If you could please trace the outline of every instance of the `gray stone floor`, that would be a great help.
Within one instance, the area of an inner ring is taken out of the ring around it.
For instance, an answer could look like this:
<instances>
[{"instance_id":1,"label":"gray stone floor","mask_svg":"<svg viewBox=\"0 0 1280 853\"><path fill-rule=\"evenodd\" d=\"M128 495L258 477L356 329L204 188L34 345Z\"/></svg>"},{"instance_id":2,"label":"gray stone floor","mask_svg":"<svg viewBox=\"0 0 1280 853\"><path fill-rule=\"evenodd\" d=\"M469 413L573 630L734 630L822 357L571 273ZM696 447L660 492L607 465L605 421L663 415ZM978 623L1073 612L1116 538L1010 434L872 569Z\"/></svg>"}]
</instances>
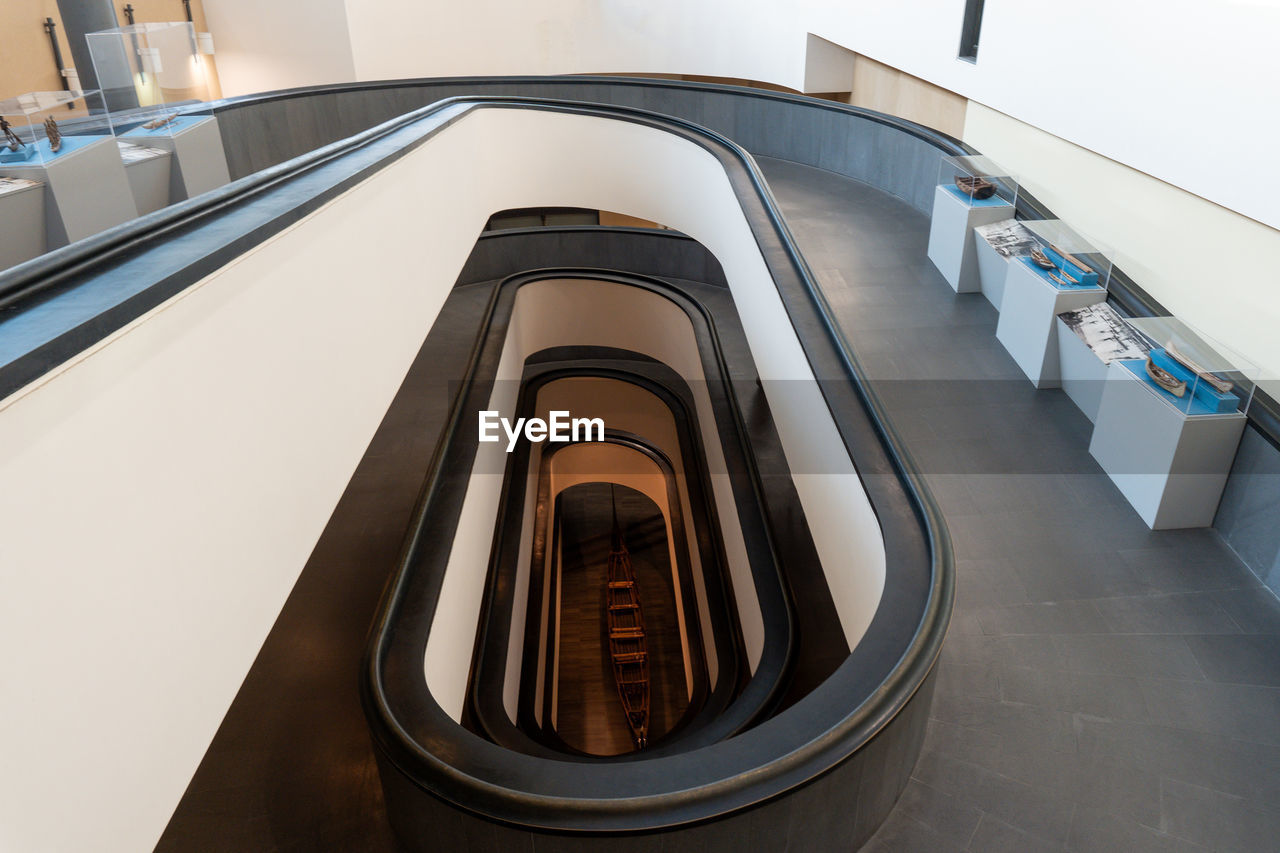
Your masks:
<instances>
[{"instance_id":1,"label":"gray stone floor","mask_svg":"<svg viewBox=\"0 0 1280 853\"><path fill-rule=\"evenodd\" d=\"M1091 426L1060 390L1034 391L994 337L997 314L980 294L956 295L925 258L928 218L875 189L821 170L763 158L759 160L792 231L942 505L957 553L957 606L939 666L938 687L925 748L903 797L866 850L883 851L1271 851L1280 850L1280 605L1212 530L1150 532L1086 452Z\"/></svg>"}]
</instances>

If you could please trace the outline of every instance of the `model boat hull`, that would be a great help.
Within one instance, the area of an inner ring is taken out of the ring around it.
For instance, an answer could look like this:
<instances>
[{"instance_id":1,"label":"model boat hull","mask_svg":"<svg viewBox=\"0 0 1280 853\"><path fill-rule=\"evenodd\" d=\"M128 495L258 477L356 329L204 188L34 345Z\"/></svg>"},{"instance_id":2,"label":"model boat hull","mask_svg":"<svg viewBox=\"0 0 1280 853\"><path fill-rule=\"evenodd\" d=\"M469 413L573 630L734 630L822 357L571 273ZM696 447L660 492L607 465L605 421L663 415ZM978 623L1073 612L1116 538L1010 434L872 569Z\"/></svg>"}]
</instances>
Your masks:
<instances>
[{"instance_id":1,"label":"model boat hull","mask_svg":"<svg viewBox=\"0 0 1280 853\"><path fill-rule=\"evenodd\" d=\"M1172 374L1156 365L1148 356L1145 366L1148 376L1161 388L1177 397L1184 397L1186 390L1186 383L1176 377Z\"/></svg>"},{"instance_id":2,"label":"model boat hull","mask_svg":"<svg viewBox=\"0 0 1280 853\"><path fill-rule=\"evenodd\" d=\"M995 185L979 176L956 176L955 181L956 187L962 192L976 200L988 199L995 194Z\"/></svg>"},{"instance_id":3,"label":"model boat hull","mask_svg":"<svg viewBox=\"0 0 1280 853\"><path fill-rule=\"evenodd\" d=\"M606 599L610 654L616 684L628 727L638 750L647 746L650 704L650 690L647 645L639 595L628 551L615 534L615 545L609 556Z\"/></svg>"}]
</instances>

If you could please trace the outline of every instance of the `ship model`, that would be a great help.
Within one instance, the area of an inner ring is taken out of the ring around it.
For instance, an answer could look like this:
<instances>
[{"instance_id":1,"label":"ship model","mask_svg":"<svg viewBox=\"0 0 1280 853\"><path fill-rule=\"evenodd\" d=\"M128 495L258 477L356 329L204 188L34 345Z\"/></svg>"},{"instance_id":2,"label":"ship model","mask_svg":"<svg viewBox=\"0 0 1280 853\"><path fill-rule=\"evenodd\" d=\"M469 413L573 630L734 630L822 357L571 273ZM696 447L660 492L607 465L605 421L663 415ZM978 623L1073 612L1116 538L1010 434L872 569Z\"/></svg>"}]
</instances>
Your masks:
<instances>
[{"instance_id":1,"label":"ship model","mask_svg":"<svg viewBox=\"0 0 1280 853\"><path fill-rule=\"evenodd\" d=\"M12 125L2 116L0 116L0 132L3 132L5 140L4 145L12 152L18 152L25 148L25 143L16 135L12 129Z\"/></svg>"},{"instance_id":2,"label":"ship model","mask_svg":"<svg viewBox=\"0 0 1280 853\"><path fill-rule=\"evenodd\" d=\"M608 559L606 600L610 655L619 697L631 735L637 749L643 749L647 745L650 705L649 669L644 623L632 563L618 524L615 503L610 555Z\"/></svg>"},{"instance_id":3,"label":"ship model","mask_svg":"<svg viewBox=\"0 0 1280 853\"><path fill-rule=\"evenodd\" d=\"M54 118L50 116L45 119L44 127L51 152L55 154L59 152L62 146L62 136Z\"/></svg>"},{"instance_id":4,"label":"ship model","mask_svg":"<svg viewBox=\"0 0 1280 853\"><path fill-rule=\"evenodd\" d=\"M1034 248L1030 251L1033 262L1043 269L1050 270L1056 269L1056 265L1040 248Z\"/></svg>"},{"instance_id":5,"label":"ship model","mask_svg":"<svg viewBox=\"0 0 1280 853\"><path fill-rule=\"evenodd\" d=\"M1164 348L1167 355L1186 368L1208 384L1216 391L1221 394L1228 394L1234 386L1232 382L1220 378L1178 350L1172 341L1169 341Z\"/></svg>"},{"instance_id":6,"label":"ship model","mask_svg":"<svg viewBox=\"0 0 1280 853\"><path fill-rule=\"evenodd\" d=\"M1062 250L1056 245L1050 244L1050 248L1062 257L1068 262L1072 264L1085 274L1089 274L1095 271L1072 254Z\"/></svg>"},{"instance_id":7,"label":"ship model","mask_svg":"<svg viewBox=\"0 0 1280 853\"><path fill-rule=\"evenodd\" d=\"M1148 376L1160 387L1177 397L1185 396L1186 389L1186 383L1157 365L1148 357L1145 366Z\"/></svg>"},{"instance_id":8,"label":"ship model","mask_svg":"<svg viewBox=\"0 0 1280 853\"><path fill-rule=\"evenodd\" d=\"M979 176L955 176L954 183L958 189L975 200L989 199L995 192L994 184Z\"/></svg>"},{"instance_id":9,"label":"ship model","mask_svg":"<svg viewBox=\"0 0 1280 853\"><path fill-rule=\"evenodd\" d=\"M147 130L156 130L165 126L174 121L177 117L177 112L166 116L157 118L151 121L145 123L141 126Z\"/></svg>"}]
</instances>

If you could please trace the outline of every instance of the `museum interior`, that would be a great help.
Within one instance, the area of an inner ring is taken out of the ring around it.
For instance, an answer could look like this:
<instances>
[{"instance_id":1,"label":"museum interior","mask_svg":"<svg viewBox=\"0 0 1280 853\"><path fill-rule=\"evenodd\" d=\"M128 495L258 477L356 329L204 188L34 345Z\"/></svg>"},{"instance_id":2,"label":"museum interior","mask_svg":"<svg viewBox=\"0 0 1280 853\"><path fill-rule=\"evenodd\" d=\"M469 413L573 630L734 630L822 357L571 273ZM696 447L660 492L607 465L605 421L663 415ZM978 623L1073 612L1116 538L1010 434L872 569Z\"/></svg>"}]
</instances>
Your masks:
<instances>
[{"instance_id":1,"label":"museum interior","mask_svg":"<svg viewBox=\"0 0 1280 853\"><path fill-rule=\"evenodd\" d=\"M974 0L583 0L435 2L392 0L6 0L0 7L0 654L0 851L791 851L1269 851L1280 837L1280 302L1280 189L1274 177L1280 5L1272 0L1208 4L1083 0L1071 6Z\"/></svg>"}]
</instances>

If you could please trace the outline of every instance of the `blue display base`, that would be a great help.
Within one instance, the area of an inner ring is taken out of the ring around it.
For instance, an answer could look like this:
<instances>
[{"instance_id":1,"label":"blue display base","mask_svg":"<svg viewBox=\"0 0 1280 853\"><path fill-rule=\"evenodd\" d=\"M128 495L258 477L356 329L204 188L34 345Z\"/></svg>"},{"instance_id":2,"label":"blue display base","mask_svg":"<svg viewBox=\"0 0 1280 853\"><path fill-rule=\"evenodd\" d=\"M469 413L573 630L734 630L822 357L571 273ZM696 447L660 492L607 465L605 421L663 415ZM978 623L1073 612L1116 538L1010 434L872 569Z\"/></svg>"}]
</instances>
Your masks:
<instances>
[{"instance_id":1,"label":"blue display base","mask_svg":"<svg viewBox=\"0 0 1280 853\"><path fill-rule=\"evenodd\" d=\"M1044 252L1060 269L1071 273L1072 277L1078 280L1082 286L1097 286L1099 275L1095 272L1086 272L1079 265L1066 260L1064 256L1050 247L1045 247Z\"/></svg>"},{"instance_id":2,"label":"blue display base","mask_svg":"<svg viewBox=\"0 0 1280 853\"><path fill-rule=\"evenodd\" d=\"M1046 283L1057 290L1071 291L1102 290L1096 283L1087 283L1084 279L1078 284L1074 284L1067 280L1065 285L1053 280L1050 276L1051 270L1043 269L1029 257L1020 257L1016 259L1033 272ZM1097 278L1095 273L1092 280L1096 282ZM1057 273L1061 279L1061 274Z\"/></svg>"},{"instance_id":3,"label":"blue display base","mask_svg":"<svg viewBox=\"0 0 1280 853\"><path fill-rule=\"evenodd\" d=\"M127 131L123 136L134 137L167 137L175 135L196 125L210 118L208 115L198 115L194 116L180 116L162 127L150 130L144 128L140 125Z\"/></svg>"},{"instance_id":4,"label":"blue display base","mask_svg":"<svg viewBox=\"0 0 1280 853\"><path fill-rule=\"evenodd\" d=\"M42 166L66 157L91 145L100 140L108 137L100 135L92 135L88 136L63 136L61 148L57 153L52 152L47 139L41 139L28 146L29 150L38 153L39 157L34 157L21 161L23 165Z\"/></svg>"},{"instance_id":5,"label":"blue display base","mask_svg":"<svg viewBox=\"0 0 1280 853\"><path fill-rule=\"evenodd\" d=\"M968 206L980 208L998 207L1001 206L1011 207L1010 203L996 194L986 199L974 199L953 185L945 185L944 183L943 187L959 200Z\"/></svg>"},{"instance_id":6,"label":"blue display base","mask_svg":"<svg viewBox=\"0 0 1280 853\"><path fill-rule=\"evenodd\" d=\"M1182 397L1177 397L1154 382L1147 373L1145 367L1146 359L1131 359L1118 362L1136 377L1158 393L1165 400L1187 415L1229 414L1238 411L1239 399L1235 394L1221 395L1205 382L1199 382L1193 396L1190 392L1192 382L1188 381L1189 393ZM1175 363L1163 351L1158 349L1151 352L1153 362L1164 369L1169 370L1168 364L1173 362L1180 371L1168 371L1182 379L1194 379L1194 375Z\"/></svg>"},{"instance_id":7,"label":"blue display base","mask_svg":"<svg viewBox=\"0 0 1280 853\"><path fill-rule=\"evenodd\" d=\"M1194 396L1208 408L1218 413L1229 413L1237 410L1240 402L1238 396L1229 392L1224 394L1217 391L1207 382L1199 381L1194 373L1172 357L1162 348L1156 348L1149 353L1153 363L1187 383L1188 390L1194 389Z\"/></svg>"},{"instance_id":8,"label":"blue display base","mask_svg":"<svg viewBox=\"0 0 1280 853\"><path fill-rule=\"evenodd\" d=\"M36 149L34 144L28 144L16 152L8 149L7 147L0 151L0 163L24 163L28 162L36 156Z\"/></svg>"}]
</instances>

